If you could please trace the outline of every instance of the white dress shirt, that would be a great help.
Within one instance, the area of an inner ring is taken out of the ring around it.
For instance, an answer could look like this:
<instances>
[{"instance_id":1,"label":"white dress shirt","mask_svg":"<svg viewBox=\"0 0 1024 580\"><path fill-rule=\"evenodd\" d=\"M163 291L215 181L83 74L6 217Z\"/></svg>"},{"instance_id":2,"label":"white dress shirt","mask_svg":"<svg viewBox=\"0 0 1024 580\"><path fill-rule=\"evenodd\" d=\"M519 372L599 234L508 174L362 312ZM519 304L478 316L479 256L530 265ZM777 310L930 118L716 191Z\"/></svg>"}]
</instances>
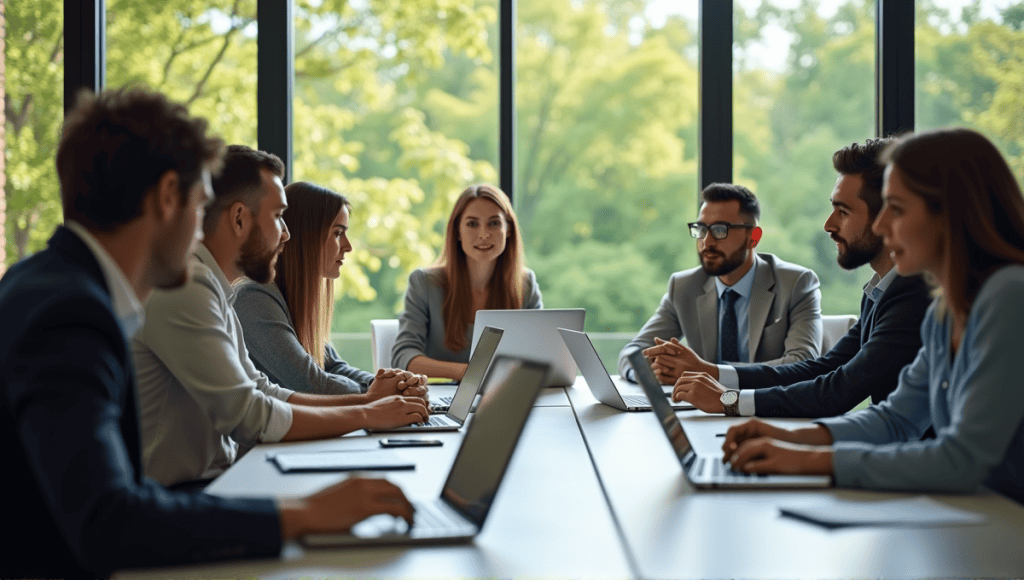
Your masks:
<instances>
[{"instance_id":1,"label":"white dress shirt","mask_svg":"<svg viewBox=\"0 0 1024 580\"><path fill-rule=\"evenodd\" d=\"M89 249L98 262L112 300L114 312L119 321L125 336L131 338L143 324L145 316L145 311L136 294L120 267L103 247L89 232L84 226L72 221L67 221L64 226L78 236Z\"/></svg>"},{"instance_id":2,"label":"white dress shirt","mask_svg":"<svg viewBox=\"0 0 1024 580\"><path fill-rule=\"evenodd\" d=\"M136 362L144 473L164 485L215 477L232 464L238 456L238 442L248 447L258 442L278 442L289 431L292 421L292 407L285 402L293 391L279 387L256 369L248 356L240 324L233 307L235 293L223 272L207 248L200 244L190 263L190 281L181 289L154 292L146 308L146 322L132 344Z\"/></svg>"}]
</instances>

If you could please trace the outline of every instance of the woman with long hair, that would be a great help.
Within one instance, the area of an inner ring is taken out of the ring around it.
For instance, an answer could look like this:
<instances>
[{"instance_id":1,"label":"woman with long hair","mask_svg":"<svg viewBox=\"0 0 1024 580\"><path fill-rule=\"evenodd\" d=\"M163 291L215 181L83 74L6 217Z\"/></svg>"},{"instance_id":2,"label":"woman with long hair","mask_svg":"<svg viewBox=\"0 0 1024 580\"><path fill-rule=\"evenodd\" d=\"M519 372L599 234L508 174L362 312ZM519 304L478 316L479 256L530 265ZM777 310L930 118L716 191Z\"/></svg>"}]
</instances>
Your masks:
<instances>
[{"instance_id":1,"label":"woman with long hair","mask_svg":"<svg viewBox=\"0 0 1024 580\"><path fill-rule=\"evenodd\" d=\"M246 346L254 365L274 382L292 390L320 394L361 394L370 391L371 399L402 391L408 386L418 387L401 394L425 396L425 378L389 369L380 371L376 376L351 366L342 360L329 341L334 299L333 282L338 278L345 255L353 249L347 234L351 205L346 197L325 187L306 182L295 182L285 188L288 207L284 214L284 220L292 237L284 246L277 260L272 283L260 284L246 278L237 285L235 309L242 324ZM382 383L401 383L397 386L369 389L379 377Z\"/></svg>"},{"instance_id":2,"label":"woman with long hair","mask_svg":"<svg viewBox=\"0 0 1024 580\"><path fill-rule=\"evenodd\" d=\"M766 473L830 474L838 486L900 490L969 491L982 484L1024 503L1024 398L1020 394L1019 361L1022 351L1021 330L1024 326L1024 198L1011 170L994 145L983 136L966 128L924 132L902 141L888 152L884 205L872 228L883 238L901 276L922 272L935 284L935 299L921 327L923 345L916 359L901 372L899 385L886 401L853 414L817 421L814 426L790 431L755 420L730 428L724 445L725 457L738 470ZM935 439L918 440L930 425L935 429Z\"/></svg>"},{"instance_id":3,"label":"woman with long hair","mask_svg":"<svg viewBox=\"0 0 1024 580\"><path fill-rule=\"evenodd\" d=\"M405 299L405 309L400 318L400 328L392 353L392 365L416 373L459 380L465 371L469 357L475 314L480 309L542 309L541 295L533 272L524 266L523 245L517 220L508 197L499 188L489 185L475 185L465 189L455 203L447 227L443 253L434 267L412 271Z\"/></svg>"}]
</instances>

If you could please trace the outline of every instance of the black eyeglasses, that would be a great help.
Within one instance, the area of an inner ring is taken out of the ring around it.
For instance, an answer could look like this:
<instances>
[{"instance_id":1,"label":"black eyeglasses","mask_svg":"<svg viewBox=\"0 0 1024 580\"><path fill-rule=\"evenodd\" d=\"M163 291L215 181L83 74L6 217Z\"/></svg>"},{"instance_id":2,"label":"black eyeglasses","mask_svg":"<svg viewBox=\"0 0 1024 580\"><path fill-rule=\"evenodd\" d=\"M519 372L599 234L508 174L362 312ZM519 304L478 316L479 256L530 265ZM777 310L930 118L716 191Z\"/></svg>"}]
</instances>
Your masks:
<instances>
[{"instance_id":1,"label":"black eyeglasses","mask_svg":"<svg viewBox=\"0 0 1024 580\"><path fill-rule=\"evenodd\" d=\"M710 229L712 237L717 240L725 239L729 234L730 229L739 228L751 229L757 226L746 224L732 224L725 222L718 222L709 225L699 222L692 222L688 224L691 237L698 239L704 239Z\"/></svg>"}]
</instances>

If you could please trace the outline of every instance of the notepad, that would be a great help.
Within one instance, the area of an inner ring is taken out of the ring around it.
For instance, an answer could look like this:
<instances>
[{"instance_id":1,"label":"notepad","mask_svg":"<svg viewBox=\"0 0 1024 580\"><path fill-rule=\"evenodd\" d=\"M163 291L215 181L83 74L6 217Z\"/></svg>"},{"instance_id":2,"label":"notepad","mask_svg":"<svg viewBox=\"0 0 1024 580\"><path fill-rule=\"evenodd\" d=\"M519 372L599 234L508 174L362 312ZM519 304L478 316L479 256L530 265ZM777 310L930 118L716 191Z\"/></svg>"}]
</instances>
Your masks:
<instances>
[{"instance_id":1,"label":"notepad","mask_svg":"<svg viewBox=\"0 0 1024 580\"><path fill-rule=\"evenodd\" d=\"M394 450L381 451L375 450L352 450L348 451L330 451L310 453L279 453L268 455L267 459L273 462L282 473L329 472L363 470L369 471L386 470L410 470L415 468L415 463L408 460L404 455Z\"/></svg>"},{"instance_id":2,"label":"notepad","mask_svg":"<svg viewBox=\"0 0 1024 580\"><path fill-rule=\"evenodd\" d=\"M832 498L819 503L789 507L780 507L780 512L784 515L831 528L856 526L919 527L928 527L983 524L986 520L984 515L949 506L925 496L913 498L879 501L851 501Z\"/></svg>"}]
</instances>

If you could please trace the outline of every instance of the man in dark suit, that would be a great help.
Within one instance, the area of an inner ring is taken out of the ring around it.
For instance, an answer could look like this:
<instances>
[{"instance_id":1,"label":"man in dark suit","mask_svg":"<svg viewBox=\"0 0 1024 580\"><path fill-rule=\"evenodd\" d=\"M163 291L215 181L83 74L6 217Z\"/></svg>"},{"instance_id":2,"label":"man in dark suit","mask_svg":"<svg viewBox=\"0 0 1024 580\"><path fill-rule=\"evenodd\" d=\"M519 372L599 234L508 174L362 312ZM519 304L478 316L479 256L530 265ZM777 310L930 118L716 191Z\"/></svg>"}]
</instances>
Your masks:
<instances>
[{"instance_id":1,"label":"man in dark suit","mask_svg":"<svg viewBox=\"0 0 1024 580\"><path fill-rule=\"evenodd\" d=\"M284 540L312 531L343 530L370 514L384 512L411 518L411 508L399 489L381 480L350 480L302 501L281 502L265 499L223 499L204 494L173 493L142 477L133 369L128 340L142 322L143 304L153 288L175 288L187 282L187 259L200 236L203 207L211 197L209 173L219 165L222 141L206 135L206 121L189 117L185 108L148 91L130 90L83 96L67 119L56 158L66 225L58 228L46 249L12 267L0 281L0 457L7 494L5 517L9 533L0 550L0 577L99 577L120 568L179 564L225 558L275 556Z\"/></svg>"},{"instance_id":2,"label":"man in dark suit","mask_svg":"<svg viewBox=\"0 0 1024 580\"><path fill-rule=\"evenodd\" d=\"M885 165L880 160L881 153L892 143L893 139L873 139L842 148L833 155L833 165L840 174L831 198L833 211L823 226L837 245L839 266L851 270L868 263L875 274L864 289L859 320L833 348L819 358L783 365L735 365L732 380L718 379L717 367L706 363L682 345L675 346L688 360L688 369L675 384L672 399L688 401L705 412L768 417L827 417L846 413L869 396L874 404L883 401L897 386L900 370L912 361L921 347L920 326L931 301L926 283L919 276L903 277L896 274L890 255L883 247L881 238L871 231L871 226L882 205L881 192Z\"/></svg>"}]
</instances>

